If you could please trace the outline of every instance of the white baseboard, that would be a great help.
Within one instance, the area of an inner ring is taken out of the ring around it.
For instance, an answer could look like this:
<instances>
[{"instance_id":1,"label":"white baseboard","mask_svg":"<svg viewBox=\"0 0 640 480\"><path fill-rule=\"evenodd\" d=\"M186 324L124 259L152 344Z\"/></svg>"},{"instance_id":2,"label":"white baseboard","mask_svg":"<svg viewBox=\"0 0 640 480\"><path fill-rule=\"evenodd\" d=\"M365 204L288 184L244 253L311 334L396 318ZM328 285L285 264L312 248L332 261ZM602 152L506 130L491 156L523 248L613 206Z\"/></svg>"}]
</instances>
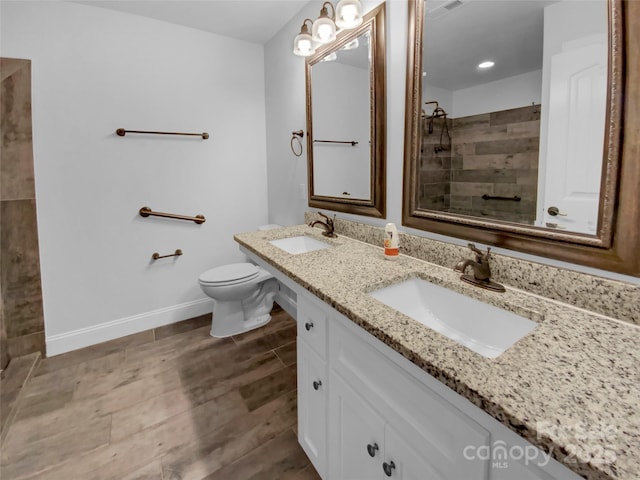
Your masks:
<instances>
[{"instance_id":1,"label":"white baseboard","mask_svg":"<svg viewBox=\"0 0 640 480\"><path fill-rule=\"evenodd\" d=\"M213 302L210 297L151 311L119 319L101 324L56 335L46 337L46 351L48 357L93 345L125 336L206 314L213 311Z\"/></svg>"}]
</instances>

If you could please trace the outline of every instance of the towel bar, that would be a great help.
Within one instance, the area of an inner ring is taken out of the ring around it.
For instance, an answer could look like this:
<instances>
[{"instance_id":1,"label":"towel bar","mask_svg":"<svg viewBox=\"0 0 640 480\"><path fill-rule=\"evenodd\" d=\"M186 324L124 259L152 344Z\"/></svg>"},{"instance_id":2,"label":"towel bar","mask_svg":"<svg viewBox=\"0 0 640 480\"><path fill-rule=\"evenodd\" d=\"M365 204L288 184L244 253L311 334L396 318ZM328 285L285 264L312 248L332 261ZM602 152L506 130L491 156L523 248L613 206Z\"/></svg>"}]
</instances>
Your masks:
<instances>
[{"instance_id":1,"label":"towel bar","mask_svg":"<svg viewBox=\"0 0 640 480\"><path fill-rule=\"evenodd\" d=\"M152 259L154 260L171 257L183 255L183 251L180 249L176 249L174 253L173 254L163 255L161 256L158 252L154 252L152 255Z\"/></svg>"},{"instance_id":2,"label":"towel bar","mask_svg":"<svg viewBox=\"0 0 640 480\"><path fill-rule=\"evenodd\" d=\"M198 224L203 224L206 220L203 215L197 215L193 217L162 212L156 212L152 211L150 207L144 206L139 210L140 216L144 217L153 216L157 216L161 217L192 221Z\"/></svg>"}]
</instances>

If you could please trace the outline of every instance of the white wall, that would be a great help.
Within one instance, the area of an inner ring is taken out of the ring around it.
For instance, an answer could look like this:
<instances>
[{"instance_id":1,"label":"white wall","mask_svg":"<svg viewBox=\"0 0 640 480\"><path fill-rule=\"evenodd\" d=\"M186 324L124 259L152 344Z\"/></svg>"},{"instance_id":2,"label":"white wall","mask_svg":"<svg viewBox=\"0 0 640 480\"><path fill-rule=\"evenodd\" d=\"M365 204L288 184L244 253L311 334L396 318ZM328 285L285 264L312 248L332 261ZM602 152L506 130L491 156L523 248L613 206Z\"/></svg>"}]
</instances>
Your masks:
<instances>
[{"instance_id":1,"label":"white wall","mask_svg":"<svg viewBox=\"0 0 640 480\"><path fill-rule=\"evenodd\" d=\"M542 70L534 71L463 89L452 91L433 86L423 81L423 99L430 100L435 100L439 102L439 106L445 109L451 119L527 106L533 103L540 104L541 100ZM423 107L428 114L432 111L433 105Z\"/></svg>"},{"instance_id":2,"label":"white wall","mask_svg":"<svg viewBox=\"0 0 640 480\"><path fill-rule=\"evenodd\" d=\"M476 86L458 90L453 92L453 105L451 117L456 118L464 117L483 113L499 111L541 103L542 70L537 70Z\"/></svg>"},{"instance_id":3,"label":"white wall","mask_svg":"<svg viewBox=\"0 0 640 480\"><path fill-rule=\"evenodd\" d=\"M155 20L79 4L52 2L2 2L1 56L32 59L33 136L44 311L48 353L56 353L211 311L212 301L201 292L196 280L201 272L216 265L243 260L232 235L267 222L266 143L263 47ZM118 128L211 133L210 140L182 137L115 136L114 131ZM190 215L204 214L208 220L201 227L191 222L141 217L136 213L144 204L156 210ZM171 254L177 247L184 250L183 257L150 262L151 253Z\"/></svg>"},{"instance_id":4,"label":"white wall","mask_svg":"<svg viewBox=\"0 0 640 480\"><path fill-rule=\"evenodd\" d=\"M437 101L439 107L444 109L450 117L453 117L452 113L453 111L453 91L434 86L429 84L425 81L425 77L423 77L422 88L422 109L427 115L431 115L434 108L436 108L435 104L426 105L425 102L429 101Z\"/></svg>"},{"instance_id":5,"label":"white wall","mask_svg":"<svg viewBox=\"0 0 640 480\"><path fill-rule=\"evenodd\" d=\"M304 123L305 106L304 93L304 60L292 54L292 41L305 17L315 18L317 5L312 4L298 15L265 46L268 132L269 208L269 220L283 219L288 224L302 223L304 211L308 210L307 201L299 198L298 183L306 181L306 165L302 157L296 162L285 159L291 130L301 128ZM387 22L386 55L387 67L387 219L380 219L339 213L340 217L363 223L382 227L388 222L393 222L400 226L402 217L402 175L404 148L404 117L408 5L406 0L386 0ZM494 247L493 251L511 256L640 284L640 279L628 276ZM465 246L464 240L408 228L402 228L405 232ZM367 12L376 4L366 3Z\"/></svg>"}]
</instances>

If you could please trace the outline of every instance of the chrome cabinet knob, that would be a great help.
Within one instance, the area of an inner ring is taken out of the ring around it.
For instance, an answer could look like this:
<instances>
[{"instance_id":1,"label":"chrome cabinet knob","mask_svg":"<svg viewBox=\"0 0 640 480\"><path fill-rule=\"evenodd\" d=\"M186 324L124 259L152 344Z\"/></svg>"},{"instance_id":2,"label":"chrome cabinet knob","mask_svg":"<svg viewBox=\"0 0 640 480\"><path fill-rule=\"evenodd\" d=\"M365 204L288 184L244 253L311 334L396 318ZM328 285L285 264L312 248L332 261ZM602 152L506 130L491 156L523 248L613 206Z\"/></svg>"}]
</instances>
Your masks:
<instances>
[{"instance_id":1,"label":"chrome cabinet knob","mask_svg":"<svg viewBox=\"0 0 640 480\"><path fill-rule=\"evenodd\" d=\"M305 329L308 331L310 331L313 327L314 326L313 322L306 322L305 325Z\"/></svg>"},{"instance_id":2,"label":"chrome cabinet knob","mask_svg":"<svg viewBox=\"0 0 640 480\"><path fill-rule=\"evenodd\" d=\"M393 461L389 462L390 463L384 462L383 465L383 470L386 475L386 476L391 477L393 471L396 467Z\"/></svg>"},{"instance_id":3,"label":"chrome cabinet knob","mask_svg":"<svg viewBox=\"0 0 640 480\"><path fill-rule=\"evenodd\" d=\"M367 447L367 451L370 457L375 457L377 449L378 451L379 449L379 447L377 443L372 443L374 444L368 444Z\"/></svg>"},{"instance_id":4,"label":"chrome cabinet knob","mask_svg":"<svg viewBox=\"0 0 640 480\"><path fill-rule=\"evenodd\" d=\"M313 389L317 391L322 384L323 383L319 380L315 381L313 381Z\"/></svg>"},{"instance_id":5,"label":"chrome cabinet knob","mask_svg":"<svg viewBox=\"0 0 640 480\"><path fill-rule=\"evenodd\" d=\"M548 208L547 213L552 216L567 216L567 214L565 213L561 213L558 207L552 206Z\"/></svg>"}]
</instances>

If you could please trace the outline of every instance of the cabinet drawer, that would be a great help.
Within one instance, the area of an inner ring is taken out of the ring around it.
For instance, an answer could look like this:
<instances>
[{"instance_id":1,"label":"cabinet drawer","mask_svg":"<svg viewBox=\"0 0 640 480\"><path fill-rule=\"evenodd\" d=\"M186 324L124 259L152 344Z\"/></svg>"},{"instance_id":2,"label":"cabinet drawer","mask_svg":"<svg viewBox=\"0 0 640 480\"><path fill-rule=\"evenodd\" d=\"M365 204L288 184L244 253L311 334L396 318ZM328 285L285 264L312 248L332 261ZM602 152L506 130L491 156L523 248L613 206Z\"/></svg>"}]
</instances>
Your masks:
<instances>
[{"instance_id":1,"label":"cabinet drawer","mask_svg":"<svg viewBox=\"0 0 640 480\"><path fill-rule=\"evenodd\" d=\"M298 337L304 339L315 351L322 359L326 359L327 327L327 321L330 314L330 307L324 304L318 299L312 298L310 294L298 295L298 312L297 325Z\"/></svg>"},{"instance_id":2,"label":"cabinet drawer","mask_svg":"<svg viewBox=\"0 0 640 480\"><path fill-rule=\"evenodd\" d=\"M476 458L470 460L464 457L465 447L470 445L474 448L489 447L491 439L490 432L440 396L381 353L374 347L337 322L333 322L330 331L330 353L331 369L371 402L395 429L402 432L408 444L419 445L420 454L442 478L487 479L489 465L487 460Z\"/></svg>"}]
</instances>

